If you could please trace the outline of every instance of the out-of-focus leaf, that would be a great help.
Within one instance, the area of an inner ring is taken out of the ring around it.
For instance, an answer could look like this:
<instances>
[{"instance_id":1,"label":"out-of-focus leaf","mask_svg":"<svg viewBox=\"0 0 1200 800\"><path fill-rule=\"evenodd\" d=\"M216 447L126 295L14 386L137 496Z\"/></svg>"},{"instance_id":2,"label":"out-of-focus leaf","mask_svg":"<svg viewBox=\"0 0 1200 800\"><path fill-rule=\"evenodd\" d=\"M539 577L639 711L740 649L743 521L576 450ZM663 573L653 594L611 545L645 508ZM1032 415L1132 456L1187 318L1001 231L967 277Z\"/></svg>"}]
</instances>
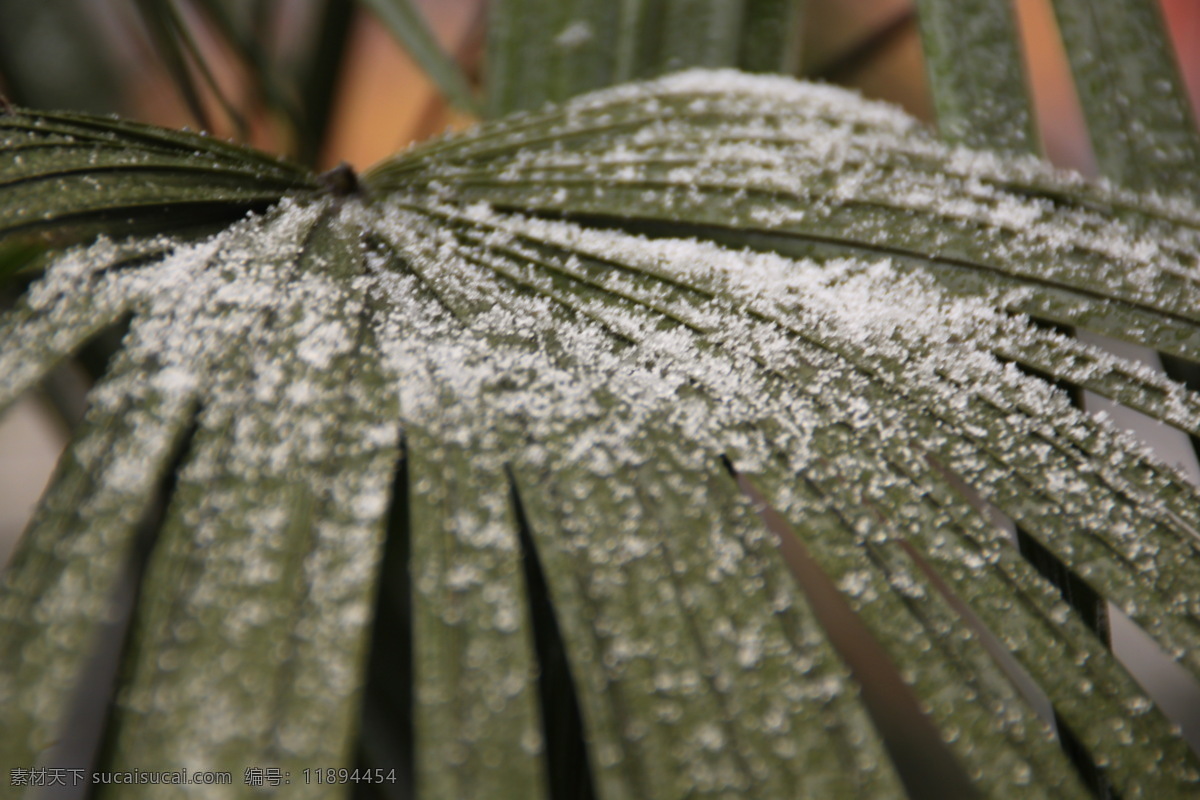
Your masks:
<instances>
[{"instance_id":1,"label":"out-of-focus leaf","mask_svg":"<svg viewBox=\"0 0 1200 800\"><path fill-rule=\"evenodd\" d=\"M757 71L792 71L798 61L800 0L571 0L498 0L489 6L490 13L486 79L489 116L498 116L512 111L533 109L548 102L560 102L586 90L692 67L740 67Z\"/></svg>"},{"instance_id":2,"label":"out-of-focus leaf","mask_svg":"<svg viewBox=\"0 0 1200 800\"><path fill-rule=\"evenodd\" d=\"M453 57L442 48L419 11L412 5L411 0L362 0L380 19L407 51L446 95L450 102L462 109L473 112L478 110L479 106L465 77Z\"/></svg>"},{"instance_id":3,"label":"out-of-focus leaf","mask_svg":"<svg viewBox=\"0 0 1200 800\"><path fill-rule=\"evenodd\" d=\"M711 68L736 65L740 46L740 32L745 4L743 0L663 0L664 9L659 33L661 46L657 51L657 74L698 66Z\"/></svg>"},{"instance_id":4,"label":"out-of-focus leaf","mask_svg":"<svg viewBox=\"0 0 1200 800\"><path fill-rule=\"evenodd\" d=\"M199 73L202 84L210 90L244 139L247 124L241 113L218 85L208 64L200 51L189 27L181 18L174 0L135 0L142 21L154 45L193 116L203 129L211 129L212 125L201 94L201 84L195 80L193 68Z\"/></svg>"},{"instance_id":5,"label":"out-of-focus leaf","mask_svg":"<svg viewBox=\"0 0 1200 800\"><path fill-rule=\"evenodd\" d=\"M94 4L72 0L49 0L35 3L13 2L0 3L0 83L9 100L18 105L47 109L71 109L94 113L110 113L121 106L120 90L110 52L106 52L104 38L96 35L94 13L101 13Z\"/></svg>"},{"instance_id":6,"label":"out-of-focus leaf","mask_svg":"<svg viewBox=\"0 0 1200 800\"><path fill-rule=\"evenodd\" d=\"M301 164L311 165L317 162L330 125L335 93L341 73L342 62L348 43L355 6L343 0L325 0L314 17L316 21L315 43L307 51L307 59L300 65L298 78L301 120L297 126L297 159Z\"/></svg>"},{"instance_id":7,"label":"out-of-focus leaf","mask_svg":"<svg viewBox=\"0 0 1200 800\"><path fill-rule=\"evenodd\" d=\"M279 23L277 17L287 12L270 0L257 0L253 2L231 3L226 0L192 0L219 35L244 62L251 85L267 108L285 117L293 128L292 133L298 141L309 135L308 127L313 121L305 119L298 102L297 92L284 81L283 71L271 49L272 22ZM220 92L193 42L187 39L182 41L225 107L235 124L245 126L240 114ZM344 37L346 27L335 17L320 21L331 23L330 30L320 29L320 36ZM349 17L352 9L350 3L341 3L344 16ZM312 135L318 135L323 128L323 120ZM243 129L238 132L243 138L247 132ZM336 68L329 80L336 78ZM302 158L302 163L311 163Z\"/></svg>"},{"instance_id":8,"label":"out-of-focus leaf","mask_svg":"<svg viewBox=\"0 0 1200 800\"><path fill-rule=\"evenodd\" d=\"M486 47L485 85L488 117L498 117L513 111L537 107L552 99L551 82L557 79L547 56L553 45L553 38L562 29L557 24L568 8L566 3L557 4L546 0L496 0L488 5L488 37ZM635 41L635 30L624 30L623 36L630 37L629 41Z\"/></svg>"},{"instance_id":9,"label":"out-of-focus leaf","mask_svg":"<svg viewBox=\"0 0 1200 800\"><path fill-rule=\"evenodd\" d=\"M919 19L927 71L941 134L947 141L1020 154L1038 150L1033 122L1032 105L1021 61L1020 41L1015 16L1015 9L1011 3L988 0L918 0Z\"/></svg>"},{"instance_id":10,"label":"out-of-focus leaf","mask_svg":"<svg viewBox=\"0 0 1200 800\"><path fill-rule=\"evenodd\" d=\"M794 75L800 68L803 30L801 24L806 0L746 0L738 66L742 69L752 72L777 72Z\"/></svg>"},{"instance_id":11,"label":"out-of-focus leaf","mask_svg":"<svg viewBox=\"0 0 1200 800\"><path fill-rule=\"evenodd\" d=\"M1194 194L1200 178L1200 140L1157 3L1152 0L1053 0L1054 7L1101 173L1135 189L1169 191Z\"/></svg>"}]
</instances>

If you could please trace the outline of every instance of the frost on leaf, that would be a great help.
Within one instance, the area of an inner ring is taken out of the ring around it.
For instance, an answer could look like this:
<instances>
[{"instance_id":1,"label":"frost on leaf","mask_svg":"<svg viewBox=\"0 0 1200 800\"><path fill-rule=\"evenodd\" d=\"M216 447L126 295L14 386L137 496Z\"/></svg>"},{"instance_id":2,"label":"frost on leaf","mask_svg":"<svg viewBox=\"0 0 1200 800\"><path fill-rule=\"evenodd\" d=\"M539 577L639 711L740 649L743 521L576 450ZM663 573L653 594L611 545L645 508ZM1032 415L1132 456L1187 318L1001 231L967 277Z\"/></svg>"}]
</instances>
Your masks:
<instances>
[{"instance_id":1,"label":"frost on leaf","mask_svg":"<svg viewBox=\"0 0 1200 800\"><path fill-rule=\"evenodd\" d=\"M144 388L117 372L99 385L71 458L95 480L68 493L56 518L54 489L23 558L39 565L31 590L18 561L0 602L8 665L53 670L35 698L60 691L78 674L95 619L81 612L80 553L136 523L113 505L145 503L155 488L136 464L158 465L185 428L191 432L147 576L148 596L116 720L116 761L146 758L207 770L259 753L295 769L341 755L352 737L373 593L390 509L411 527L417 743L462 772L424 777L433 793L483 793L473 774L529 781L521 765L543 754L524 562L532 545L543 566L589 733L598 785L650 797L733 791L772 797L799 781L849 796L891 796L897 783L847 672L720 459L755 477L895 660L955 754L994 793L1035 786L1055 797L1081 792L1046 726L942 598L962 596L1129 796L1197 780L1194 762L1151 706L1125 720L1136 687L973 502L981 498L1014 520L1195 672L1200 672L1197 491L1130 441L1080 412L1035 370L1105 393L1190 432L1200 432L1197 398L1177 384L1033 324L1022 312L1103 328L1145 318L1149 344L1194 353L1199 211L1184 201L1086 184L1037 164L944 147L898 112L830 88L727 73L691 72L501 121L406 153L367 176L365 196L292 198L203 240L102 241L61 254L0 323L0 402L8 402L116 316L133 315L120 361ZM60 721L63 704L35 699L13 705L10 741L35 751ZM1170 752L1155 775L1117 763L1130 750ZM402 441L409 452L404 500L391 494ZM37 607L61 609L41 631L21 626ZM22 684L0 681L0 700ZM75 531L85 545L56 546Z\"/></svg>"}]
</instances>

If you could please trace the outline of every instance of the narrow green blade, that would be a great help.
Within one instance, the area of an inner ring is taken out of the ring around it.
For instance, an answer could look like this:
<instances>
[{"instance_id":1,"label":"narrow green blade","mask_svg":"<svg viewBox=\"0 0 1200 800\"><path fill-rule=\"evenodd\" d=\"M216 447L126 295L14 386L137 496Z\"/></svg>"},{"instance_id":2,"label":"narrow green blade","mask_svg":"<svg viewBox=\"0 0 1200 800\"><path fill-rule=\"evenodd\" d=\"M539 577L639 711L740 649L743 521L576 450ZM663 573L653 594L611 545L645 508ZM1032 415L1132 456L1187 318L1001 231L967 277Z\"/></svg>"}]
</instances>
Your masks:
<instances>
[{"instance_id":1,"label":"narrow green blade","mask_svg":"<svg viewBox=\"0 0 1200 800\"><path fill-rule=\"evenodd\" d=\"M414 716L416 791L426 797L522 796L536 800L545 797L544 739L537 695L537 672L516 519L509 501L510 491L505 474L486 471L494 460L408 426L405 439L409 454L411 555L409 569L413 579L414 694L421 699ZM454 771L440 768L445 763L456 763Z\"/></svg>"},{"instance_id":2,"label":"narrow green blade","mask_svg":"<svg viewBox=\"0 0 1200 800\"><path fill-rule=\"evenodd\" d=\"M172 385L148 363L125 356L97 388L83 425L60 463L48 493L0 581L0 758L6 764L34 764L61 737L74 694L87 678L85 670L96 644L95 638L111 614L121 576L127 568L142 523L152 512L160 485L166 478L172 455L187 431L195 398L194 387Z\"/></svg>"},{"instance_id":3,"label":"narrow green blade","mask_svg":"<svg viewBox=\"0 0 1200 800\"><path fill-rule=\"evenodd\" d=\"M295 791L316 798L328 787L304 781L304 770L346 763L354 747L369 620L398 436L396 396L385 388L362 291L347 288L364 269L358 244L326 205L262 219L228 240L239 273L219 283L225 300L210 307L218 322L201 347L226 354L212 363L193 446L183 465L163 529L148 566L110 736L112 745L104 767L121 772L148 763L190 763L242 775L248 766L278 767L289 774ZM243 723L231 726L226 715L207 713L217 706ZM154 797L159 789L149 786L141 796Z\"/></svg>"},{"instance_id":4,"label":"narrow green blade","mask_svg":"<svg viewBox=\"0 0 1200 800\"><path fill-rule=\"evenodd\" d=\"M746 0L738 64L739 68L752 72L778 72L786 74L796 74L800 68L801 56L802 27L801 22L807 0Z\"/></svg>"},{"instance_id":5,"label":"narrow green blade","mask_svg":"<svg viewBox=\"0 0 1200 800\"><path fill-rule=\"evenodd\" d=\"M478 112L479 106L464 74L451 55L441 47L419 11L415 8L410 0L362 0L372 10L443 92L451 103L467 111Z\"/></svg>"},{"instance_id":6,"label":"narrow green blade","mask_svg":"<svg viewBox=\"0 0 1200 800\"><path fill-rule=\"evenodd\" d=\"M199 73L202 84L210 90L220 106L237 128L240 137L244 139L247 128L244 117L218 83L192 34L192 30L184 21L173 0L135 0L138 11L154 45L195 120L205 129L210 129L212 125L201 94L201 85L193 77L193 67Z\"/></svg>"},{"instance_id":7,"label":"narrow green blade","mask_svg":"<svg viewBox=\"0 0 1200 800\"><path fill-rule=\"evenodd\" d=\"M1157 4L1152 0L1052 0L1101 173L1138 190L1175 191L1195 196L1200 174L1200 141Z\"/></svg>"},{"instance_id":8,"label":"narrow green blade","mask_svg":"<svg viewBox=\"0 0 1200 800\"><path fill-rule=\"evenodd\" d=\"M1006 0L918 0L919 20L927 71L941 135L949 142L1016 153L1033 152L1039 148L1033 122L1032 104L1021 61L1020 40L1013 5Z\"/></svg>"},{"instance_id":9,"label":"narrow green blade","mask_svg":"<svg viewBox=\"0 0 1200 800\"><path fill-rule=\"evenodd\" d=\"M740 67L756 71L793 71L798 63L800 0L500 0L490 5L487 79L489 116L497 117L513 111L537 109L547 102L561 102L580 93L637 78L644 78L693 67Z\"/></svg>"},{"instance_id":10,"label":"narrow green blade","mask_svg":"<svg viewBox=\"0 0 1200 800\"><path fill-rule=\"evenodd\" d=\"M79 114L12 111L0 115L0 238L20 232L41 232L68 237L93 232L153 231L159 233L236 220L250 210L263 209L287 195L318 190L318 179L300 167L270 156L204 135Z\"/></svg>"}]
</instances>

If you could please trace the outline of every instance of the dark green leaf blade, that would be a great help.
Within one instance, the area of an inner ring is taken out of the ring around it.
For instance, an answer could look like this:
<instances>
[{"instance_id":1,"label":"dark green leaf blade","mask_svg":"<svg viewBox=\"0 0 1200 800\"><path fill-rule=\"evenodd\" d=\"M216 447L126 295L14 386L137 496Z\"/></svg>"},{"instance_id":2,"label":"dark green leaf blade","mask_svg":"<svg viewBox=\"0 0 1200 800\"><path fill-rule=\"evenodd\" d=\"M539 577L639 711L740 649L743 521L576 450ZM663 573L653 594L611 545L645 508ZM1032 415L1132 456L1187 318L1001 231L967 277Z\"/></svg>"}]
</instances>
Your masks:
<instances>
[{"instance_id":1,"label":"dark green leaf blade","mask_svg":"<svg viewBox=\"0 0 1200 800\"><path fill-rule=\"evenodd\" d=\"M1036 152L1039 148L1033 122L1032 102L1022 66L1019 36L1013 3L988 0L918 0L919 20L927 71L941 135L949 142L1016 153Z\"/></svg>"},{"instance_id":2,"label":"dark green leaf blade","mask_svg":"<svg viewBox=\"0 0 1200 800\"><path fill-rule=\"evenodd\" d=\"M105 767L121 772L147 762L172 763L191 758L217 769L243 775L248 752L260 763L278 765L300 783L305 768L346 763L354 745L369 619L398 435L395 395L386 389L363 286L353 282L364 270L360 245L325 202L249 221L218 238L229 248L219 274L208 273L216 297L198 299L195 309L208 335L164 348L175 370L202 370L203 409L144 580L144 598L134 623L117 707L108 734L113 742ZM244 723L230 726L223 715L205 712L216 705ZM187 360L189 345L200 362Z\"/></svg>"},{"instance_id":3,"label":"dark green leaf blade","mask_svg":"<svg viewBox=\"0 0 1200 800\"><path fill-rule=\"evenodd\" d=\"M899 258L953 283L965 274L976 288L1021 311L1061 292L1080 310L1072 324L1088 327L1089 317L1131 312L1191 331L1199 323L1200 291L1186 276L1190 249L1195 247L1200 211L1183 199L1139 196L1053 173L1031 159L1006 162L987 154L946 149L901 115L835 90L695 71L663 79L638 100L638 89L613 90L556 112L494 125L445 145L436 144L378 168L367 177L384 189L430 182L447 196L539 211L629 221L644 230L718 238L730 244L756 246L802 255L818 251ZM1164 330L1161 342L1147 342L1169 350L1181 340ZM1073 307L1059 300L1049 304L1061 313Z\"/></svg>"},{"instance_id":4,"label":"dark green leaf blade","mask_svg":"<svg viewBox=\"0 0 1200 800\"><path fill-rule=\"evenodd\" d=\"M98 634L112 613L119 582L128 565L143 518L157 501L156 490L168 469L172 450L184 436L193 411L194 392L164 382L154 365L125 356L93 393L92 406L73 443L61 461L51 487L0 582L0 709L0 756L6 764L35 763L62 735L71 702L83 679Z\"/></svg>"},{"instance_id":5,"label":"dark green leaf blade","mask_svg":"<svg viewBox=\"0 0 1200 800\"><path fill-rule=\"evenodd\" d=\"M801 60L802 21L807 0L746 0L741 39L738 67L750 72L776 72L795 75L799 69Z\"/></svg>"},{"instance_id":6,"label":"dark green leaf blade","mask_svg":"<svg viewBox=\"0 0 1200 800\"><path fill-rule=\"evenodd\" d=\"M203 135L78 114L12 111L0 115L0 238L19 232L45 233L61 238L78 231L119 233L152 226L159 232L218 222L232 222L250 210L265 208L283 197L315 190L321 186L314 175L299 167L258 152Z\"/></svg>"},{"instance_id":7,"label":"dark green leaf blade","mask_svg":"<svg viewBox=\"0 0 1200 800\"><path fill-rule=\"evenodd\" d=\"M1101 173L1138 190L1159 190L1194 195L1200 176L1200 139L1157 3L1152 0L1052 0Z\"/></svg>"}]
</instances>

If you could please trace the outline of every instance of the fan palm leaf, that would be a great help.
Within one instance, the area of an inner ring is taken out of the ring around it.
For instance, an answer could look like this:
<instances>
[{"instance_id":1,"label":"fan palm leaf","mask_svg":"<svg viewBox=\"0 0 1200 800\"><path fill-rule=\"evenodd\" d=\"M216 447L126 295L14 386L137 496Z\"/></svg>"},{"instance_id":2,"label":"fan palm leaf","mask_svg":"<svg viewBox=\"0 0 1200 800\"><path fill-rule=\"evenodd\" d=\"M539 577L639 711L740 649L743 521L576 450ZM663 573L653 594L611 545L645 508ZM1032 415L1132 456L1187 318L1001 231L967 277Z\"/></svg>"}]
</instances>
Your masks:
<instances>
[{"instance_id":1,"label":"fan palm leaf","mask_svg":"<svg viewBox=\"0 0 1200 800\"><path fill-rule=\"evenodd\" d=\"M1192 796L1200 780L1198 757L1110 651L1094 620L1016 548L1007 523L1095 596L1115 605L1193 675L1200 676L1200 518L1196 487L1125 434L1079 410L1053 381L1096 392L1200 437L1200 395L1045 325L1070 325L1197 360L1200 210L1189 197L1086 181L1041 164L1000 117L963 118L995 152L944 143L903 113L836 88L697 68L524 111L412 149L357 177L344 170L322 175L213 138L75 114L13 110L0 116L0 229L22 288L0 321L0 407L7 406L105 329L128 327L0 588L0 750L5 764L37 764L60 735L118 584L142 551L148 556L100 764L113 772L167 766L230 772L239 784L246 766L277 767L305 797L334 793L320 765L382 769L381 796L661 797ZM581 59L561 85L517 80L537 56L504 38L512 11L499 14L490 110L505 111L662 68L743 60L741 36L664 39L663 65L630 68ZM709 3L698 21L736 19L792 14L790 3ZM544 44L563 58L563 32L545 18ZM119 796L163 796L163 787L125 787ZM203 790L236 797L243 785Z\"/></svg>"}]
</instances>

